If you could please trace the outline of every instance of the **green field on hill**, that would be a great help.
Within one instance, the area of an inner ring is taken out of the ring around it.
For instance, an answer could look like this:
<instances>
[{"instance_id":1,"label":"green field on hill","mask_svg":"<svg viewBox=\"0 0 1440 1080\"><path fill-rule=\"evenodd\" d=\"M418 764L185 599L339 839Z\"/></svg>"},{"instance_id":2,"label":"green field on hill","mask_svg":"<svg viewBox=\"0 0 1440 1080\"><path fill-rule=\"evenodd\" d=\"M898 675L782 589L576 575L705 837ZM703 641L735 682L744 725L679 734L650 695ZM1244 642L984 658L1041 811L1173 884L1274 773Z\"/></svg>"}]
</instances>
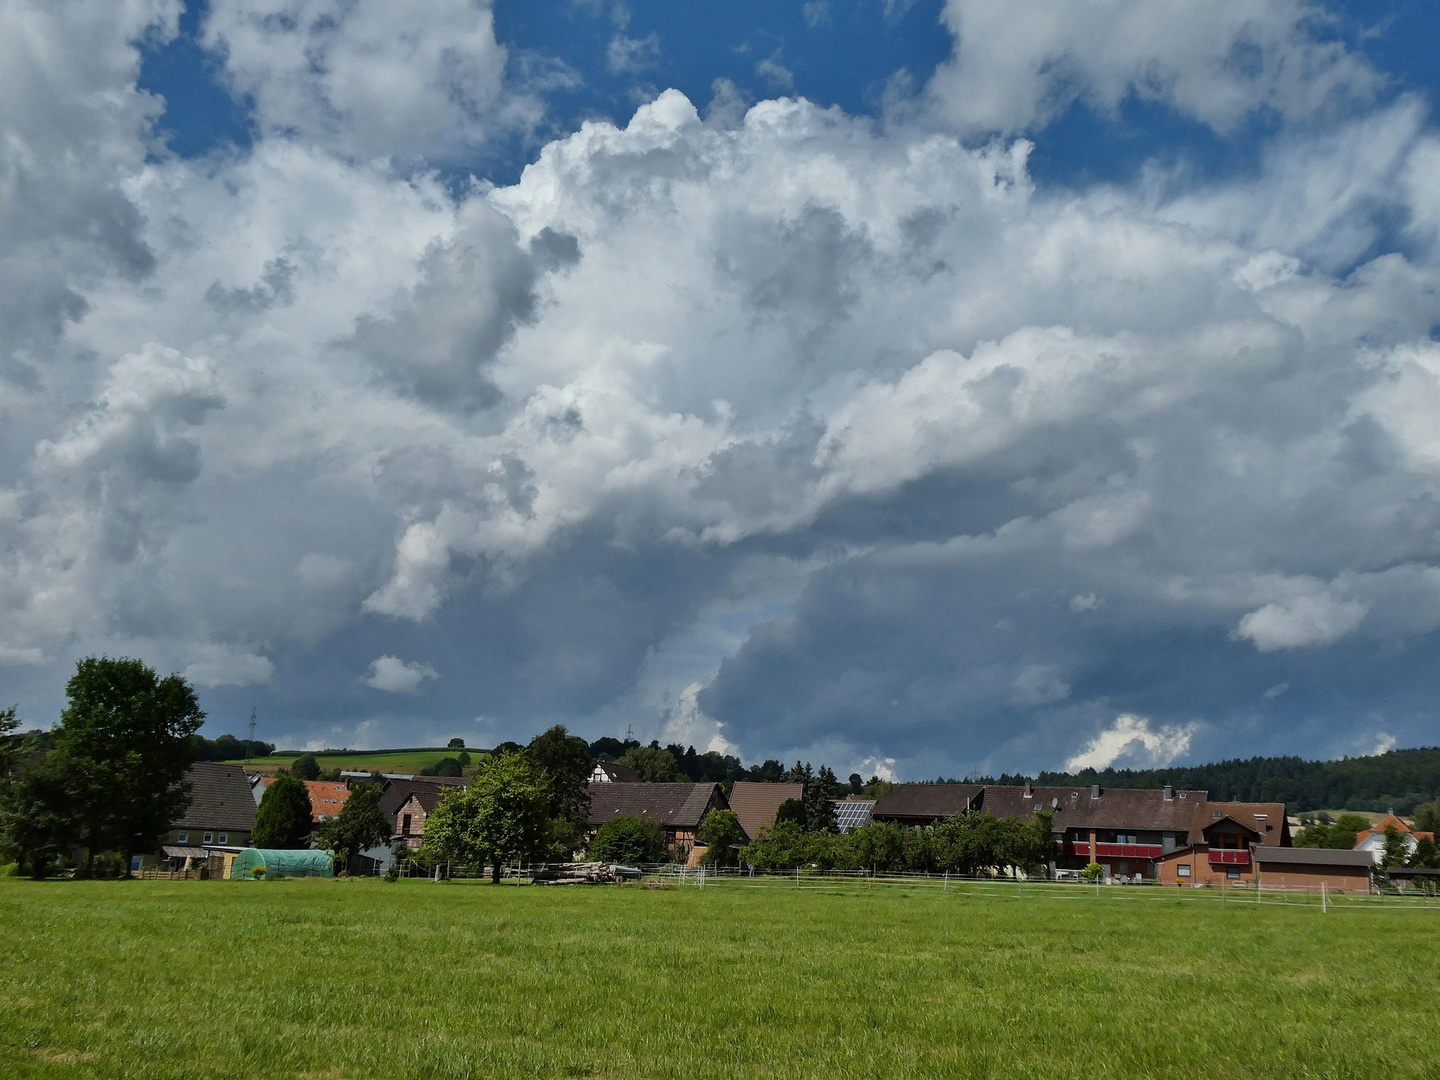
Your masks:
<instances>
[{"instance_id":1,"label":"green field on hill","mask_svg":"<svg viewBox=\"0 0 1440 1080\"><path fill-rule=\"evenodd\" d=\"M395 750L315 752L320 769L362 770L386 773L418 773L421 769L435 764L444 758L457 756L460 751L441 748ZM249 765L252 770L272 774L282 768L288 768L301 754L297 752L276 754L254 758ZM474 759L481 752L472 748L469 752ZM244 758L226 764L245 764Z\"/></svg>"},{"instance_id":2,"label":"green field on hill","mask_svg":"<svg viewBox=\"0 0 1440 1080\"><path fill-rule=\"evenodd\" d=\"M1429 1010L1440 995L1440 910L1344 899L1326 915L1315 901L1257 906L1205 894L1047 886L797 886L779 879L657 891L632 886L545 888L365 879L258 882L33 882L4 878L0 894L0 1075L8 1077L675 1077L1434 1077L1440 1041Z\"/></svg>"}]
</instances>

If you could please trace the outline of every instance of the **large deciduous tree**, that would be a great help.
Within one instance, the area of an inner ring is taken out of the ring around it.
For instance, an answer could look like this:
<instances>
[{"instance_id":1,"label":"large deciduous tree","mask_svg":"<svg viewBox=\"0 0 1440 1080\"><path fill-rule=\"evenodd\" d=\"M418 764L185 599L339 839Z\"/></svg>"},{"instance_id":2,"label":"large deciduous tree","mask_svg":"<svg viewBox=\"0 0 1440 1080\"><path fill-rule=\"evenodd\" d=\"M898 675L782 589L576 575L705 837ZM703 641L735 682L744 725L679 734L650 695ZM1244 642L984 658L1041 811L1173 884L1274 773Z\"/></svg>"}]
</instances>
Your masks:
<instances>
[{"instance_id":1,"label":"large deciduous tree","mask_svg":"<svg viewBox=\"0 0 1440 1080\"><path fill-rule=\"evenodd\" d=\"M552 833L559 835L572 846L577 846L588 824L591 802L588 785L593 765L588 744L583 738L569 734L563 725L555 725L533 739L525 750L532 763L545 772L549 779L550 795L549 813L552 819L564 823L564 829L552 829Z\"/></svg>"},{"instance_id":2,"label":"large deciduous tree","mask_svg":"<svg viewBox=\"0 0 1440 1080\"><path fill-rule=\"evenodd\" d=\"M253 847L271 849L298 849L308 847L311 834L313 809L308 790L303 782L294 776L281 773L267 788L257 809L252 837Z\"/></svg>"},{"instance_id":3,"label":"large deciduous tree","mask_svg":"<svg viewBox=\"0 0 1440 1080\"><path fill-rule=\"evenodd\" d=\"M370 784L358 784L353 787L339 815L323 824L318 832L321 845L347 860L367 849L384 843L391 837L391 828L379 806L381 793L378 787Z\"/></svg>"},{"instance_id":4,"label":"large deciduous tree","mask_svg":"<svg viewBox=\"0 0 1440 1080\"><path fill-rule=\"evenodd\" d=\"M531 859L543 853L547 840L551 794L549 776L520 753L499 753L482 758L469 786L446 795L426 819L424 846L428 853L441 859L491 865L493 882L499 882L504 861Z\"/></svg>"},{"instance_id":5,"label":"large deciduous tree","mask_svg":"<svg viewBox=\"0 0 1440 1080\"><path fill-rule=\"evenodd\" d=\"M110 850L121 855L127 868L131 854L151 848L187 807L191 794L184 778L196 755L193 737L205 718L190 684L176 673L162 679L142 661L128 658L90 657L81 660L66 687L68 703L53 734L53 766L63 769L69 789L76 841L87 850L84 872L88 874L97 853Z\"/></svg>"},{"instance_id":6,"label":"large deciduous tree","mask_svg":"<svg viewBox=\"0 0 1440 1080\"><path fill-rule=\"evenodd\" d=\"M675 756L668 750L653 743L649 746L636 746L628 748L619 763L635 770L643 782L675 782L681 778Z\"/></svg>"}]
</instances>

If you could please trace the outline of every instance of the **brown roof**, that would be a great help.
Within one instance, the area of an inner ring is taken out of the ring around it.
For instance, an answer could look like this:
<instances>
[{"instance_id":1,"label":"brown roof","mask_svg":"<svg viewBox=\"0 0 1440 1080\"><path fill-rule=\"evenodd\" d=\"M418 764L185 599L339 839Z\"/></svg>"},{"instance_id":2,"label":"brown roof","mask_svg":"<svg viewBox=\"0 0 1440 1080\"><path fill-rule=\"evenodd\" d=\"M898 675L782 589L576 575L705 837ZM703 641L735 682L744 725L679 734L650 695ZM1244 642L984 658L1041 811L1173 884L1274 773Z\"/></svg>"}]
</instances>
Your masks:
<instances>
[{"instance_id":1,"label":"brown roof","mask_svg":"<svg viewBox=\"0 0 1440 1080\"><path fill-rule=\"evenodd\" d=\"M188 807L172 825L177 829L247 832L254 828L256 804L247 775L241 766L198 761L187 770L186 781L191 785L191 799Z\"/></svg>"},{"instance_id":2,"label":"brown roof","mask_svg":"<svg viewBox=\"0 0 1440 1080\"><path fill-rule=\"evenodd\" d=\"M1206 802L1208 792L1196 790L1172 790L1168 800L1163 789L1122 789L1090 786L987 785L983 790L976 809L999 817L1028 818L1040 809L1053 813L1053 828L1057 833L1076 828L1128 831L1169 831L1189 834L1196 806Z\"/></svg>"},{"instance_id":3,"label":"brown roof","mask_svg":"<svg viewBox=\"0 0 1440 1080\"><path fill-rule=\"evenodd\" d=\"M895 784L884 797L877 801L872 813L873 820L895 820L903 823L926 822L952 816L968 809L984 789L973 785L945 784Z\"/></svg>"},{"instance_id":4,"label":"brown roof","mask_svg":"<svg viewBox=\"0 0 1440 1080\"><path fill-rule=\"evenodd\" d=\"M667 828L696 828L712 806L725 807L727 802L716 783L642 783L606 782L588 785L591 802L589 825L598 827L614 816L633 816L655 821Z\"/></svg>"},{"instance_id":5,"label":"brown roof","mask_svg":"<svg viewBox=\"0 0 1440 1080\"><path fill-rule=\"evenodd\" d=\"M1257 835L1262 846L1290 846L1290 836L1284 804L1273 804L1206 801L1196 806L1191 822L1188 839L1191 844L1205 843L1204 830L1226 819L1236 822Z\"/></svg>"},{"instance_id":6,"label":"brown roof","mask_svg":"<svg viewBox=\"0 0 1440 1080\"><path fill-rule=\"evenodd\" d=\"M422 794L421 803L428 814L438 802L439 793L453 788L469 786L470 780L465 777L415 777L407 780L391 779L384 784L379 802L379 808L393 828L400 808L415 794Z\"/></svg>"},{"instance_id":7,"label":"brown roof","mask_svg":"<svg viewBox=\"0 0 1440 1080\"><path fill-rule=\"evenodd\" d=\"M729 797L730 808L736 813L741 827L749 838L754 839L760 827L774 825L780 805L790 799L801 799L803 795L803 783L772 783L735 781Z\"/></svg>"},{"instance_id":8,"label":"brown roof","mask_svg":"<svg viewBox=\"0 0 1440 1080\"><path fill-rule=\"evenodd\" d=\"M596 767L608 777L608 781L602 782L641 782L641 777L638 771L628 766L614 762L606 761L598 761Z\"/></svg>"}]
</instances>

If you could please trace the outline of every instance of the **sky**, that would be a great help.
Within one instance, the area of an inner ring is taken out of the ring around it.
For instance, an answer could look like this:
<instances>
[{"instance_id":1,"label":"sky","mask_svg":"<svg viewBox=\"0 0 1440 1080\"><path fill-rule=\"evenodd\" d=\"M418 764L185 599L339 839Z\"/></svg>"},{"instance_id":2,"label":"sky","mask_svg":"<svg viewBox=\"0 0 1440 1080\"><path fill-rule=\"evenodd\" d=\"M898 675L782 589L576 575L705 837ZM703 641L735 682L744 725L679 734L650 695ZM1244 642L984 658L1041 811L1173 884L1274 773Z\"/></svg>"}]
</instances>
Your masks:
<instances>
[{"instance_id":1,"label":"sky","mask_svg":"<svg viewBox=\"0 0 1440 1080\"><path fill-rule=\"evenodd\" d=\"M74 0L10 0L0 11L0 690L30 724L53 724L78 657L134 655L197 686L210 735L246 730L286 747L492 745L561 723L589 738L620 734L904 779L1108 765L1149 767L1266 753L1329 757L1440 743L1440 71L1440 10L1420 0L1341 4L1279 0L737 0L729 4L595 0Z\"/></svg>"}]
</instances>

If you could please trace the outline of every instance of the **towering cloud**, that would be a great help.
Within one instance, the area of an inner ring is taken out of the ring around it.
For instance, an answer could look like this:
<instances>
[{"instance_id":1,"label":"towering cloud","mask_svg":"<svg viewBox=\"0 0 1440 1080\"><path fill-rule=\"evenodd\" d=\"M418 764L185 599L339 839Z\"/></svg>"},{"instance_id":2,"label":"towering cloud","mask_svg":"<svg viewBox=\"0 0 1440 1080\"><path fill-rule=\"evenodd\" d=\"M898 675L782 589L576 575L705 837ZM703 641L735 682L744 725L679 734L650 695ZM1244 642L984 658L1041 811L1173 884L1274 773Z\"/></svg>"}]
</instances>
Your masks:
<instances>
[{"instance_id":1,"label":"towering cloud","mask_svg":"<svg viewBox=\"0 0 1440 1080\"><path fill-rule=\"evenodd\" d=\"M537 103L506 84L488 7L452 0L432 5L216 3L204 33L234 86L253 96L259 136L250 151L188 161L152 152L158 102L135 90L139 36L174 32L168 6L11 7L6 71L6 105L0 297L15 306L0 328L0 667L38 714L81 651L135 652L211 687L219 711L262 693L294 742L522 736L553 720L738 747L749 757L802 754L905 776L1258 750L1355 751L1344 717L1386 695L1385 732L1406 742L1422 737L1439 615L1437 454L1426 402L1440 401L1432 134L1416 100L1370 103L1377 77L1290 4L1094 5L1095 26L1073 27L1072 4L1032 4L1037 34L1016 44L990 4L951 2L956 51L911 120L886 125L788 98L704 118L675 90L644 103L623 127L597 120L544 146L515 185L497 188L429 170L534 117ZM1288 118L1254 175L1202 185L1152 169L1146 184L1057 193L1034 184L1029 140L1070 94L1107 109L1127 93L1150 95L1222 131L1262 107ZM67 42L81 37L102 61L73 71Z\"/></svg>"}]
</instances>

